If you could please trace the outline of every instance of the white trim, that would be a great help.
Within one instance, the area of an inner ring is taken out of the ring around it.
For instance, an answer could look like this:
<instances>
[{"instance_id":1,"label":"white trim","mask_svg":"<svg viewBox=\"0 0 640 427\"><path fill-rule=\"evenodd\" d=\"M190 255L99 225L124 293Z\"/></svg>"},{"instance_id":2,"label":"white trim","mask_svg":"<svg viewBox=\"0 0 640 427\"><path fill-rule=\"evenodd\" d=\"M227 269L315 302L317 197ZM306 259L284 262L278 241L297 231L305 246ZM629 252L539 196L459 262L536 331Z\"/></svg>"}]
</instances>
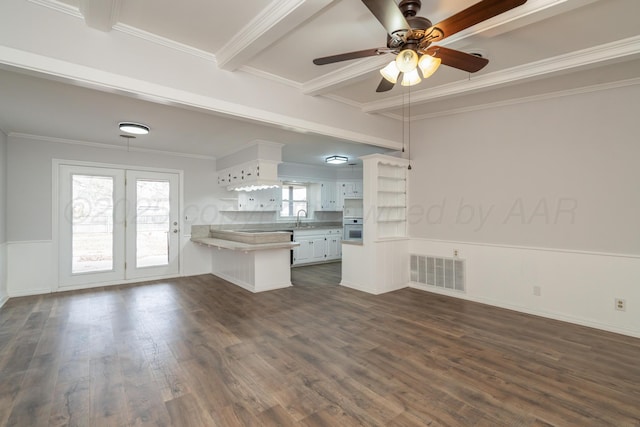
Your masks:
<instances>
[{"instance_id":1,"label":"white trim","mask_svg":"<svg viewBox=\"0 0 640 427\"><path fill-rule=\"evenodd\" d=\"M362 80L368 77L367 75L372 72L380 69L393 59L393 55L381 54L381 55L356 61L336 70L327 73L317 78L305 82L302 86L302 92L306 95L319 95L331 90L333 90L345 85L349 84L358 79Z\"/></svg>"},{"instance_id":2,"label":"white trim","mask_svg":"<svg viewBox=\"0 0 640 427\"><path fill-rule=\"evenodd\" d=\"M91 289L103 287L108 287L141 283L151 282L159 280L163 280L184 277L179 274L177 275L154 276L143 278L131 279L127 279L116 281L110 281L106 282L94 283L84 285L59 287L50 293L54 293L78 290Z\"/></svg>"},{"instance_id":3,"label":"white trim","mask_svg":"<svg viewBox=\"0 0 640 427\"><path fill-rule=\"evenodd\" d=\"M237 69L260 78L265 79L294 88L298 90L302 90L302 84L292 80L258 69L247 65L243 65Z\"/></svg>"},{"instance_id":4,"label":"white trim","mask_svg":"<svg viewBox=\"0 0 640 427\"><path fill-rule=\"evenodd\" d=\"M86 161L66 160L53 158L52 161L52 230L52 241L35 241L29 243L51 243L52 247L52 273L56 279L51 286L56 287L50 291L55 291L63 289L71 289L71 287L60 287L60 281L59 270L60 258L59 247L60 243L59 228L59 167L63 165L118 169L170 173L179 175L179 202L178 213L180 235L182 235L182 231L186 229L183 218L184 200L184 171L177 169L162 168L125 164L112 164ZM180 277L184 275L184 251L182 245L183 239L179 238L178 246L179 250L178 271L178 275L168 277ZM144 278L143 280L139 279L132 279L126 280L120 283L133 283L141 281L154 280L154 278ZM158 277L162 279L166 277Z\"/></svg>"},{"instance_id":5,"label":"white trim","mask_svg":"<svg viewBox=\"0 0 640 427\"><path fill-rule=\"evenodd\" d=\"M284 35L290 32L335 0L274 0L236 33L217 52L218 68L230 71L234 71L257 54L270 46Z\"/></svg>"},{"instance_id":6,"label":"white trim","mask_svg":"<svg viewBox=\"0 0 640 427\"><path fill-rule=\"evenodd\" d=\"M73 145L77 145L103 149L108 149L122 151L149 153L188 158L211 160L216 160L216 157L204 155L175 152L137 147L128 147L116 145L101 143L86 141L75 140L45 136L22 133L11 132L8 136L15 138L23 138L42 142L59 143Z\"/></svg>"},{"instance_id":7,"label":"white trim","mask_svg":"<svg viewBox=\"0 0 640 427\"><path fill-rule=\"evenodd\" d=\"M79 10L79 9L62 2L55 0L27 0L30 2L37 5L46 7L53 10L64 13L83 20L83 16Z\"/></svg>"},{"instance_id":8,"label":"white trim","mask_svg":"<svg viewBox=\"0 0 640 427\"><path fill-rule=\"evenodd\" d=\"M0 293L0 308L9 300L8 289L8 274L7 270L8 262L8 246L7 242L2 242L4 243L0 243L0 267L2 268L0 271L0 288L4 287L3 293Z\"/></svg>"},{"instance_id":9,"label":"white trim","mask_svg":"<svg viewBox=\"0 0 640 427\"><path fill-rule=\"evenodd\" d=\"M485 243L479 242L459 241L435 239L410 237L410 240L457 245L465 245L485 247L535 251L550 252L575 254L593 256L600 256L620 258L640 259L640 254L631 254L619 253L603 252L589 251L573 249L552 248L542 247L535 247L515 245L503 244Z\"/></svg>"},{"instance_id":10,"label":"white trim","mask_svg":"<svg viewBox=\"0 0 640 427\"><path fill-rule=\"evenodd\" d=\"M216 273L209 273L212 275L230 283L238 286L252 293L259 293L279 289L287 288L293 286L290 282L287 284L278 285L272 288L267 289L263 290L256 290L254 285L250 283L244 281L232 276L227 275L223 273L218 272Z\"/></svg>"},{"instance_id":11,"label":"white trim","mask_svg":"<svg viewBox=\"0 0 640 427\"><path fill-rule=\"evenodd\" d=\"M209 52L163 37L159 35L142 30L138 28L127 25L128 24L116 23L112 29L137 38L178 51L213 62L216 62L216 56Z\"/></svg>"},{"instance_id":12,"label":"white trim","mask_svg":"<svg viewBox=\"0 0 640 427\"><path fill-rule=\"evenodd\" d=\"M578 317L570 316L554 312L550 312L543 310L534 310L519 305L509 304L496 300L490 298L474 297L462 293L449 291L442 289L427 287L414 282L408 282L407 287L423 291L447 296L506 309L528 314L579 325L607 331L640 338L640 333L636 330L614 327L608 324L601 323Z\"/></svg>"},{"instance_id":13,"label":"white trim","mask_svg":"<svg viewBox=\"0 0 640 427\"><path fill-rule=\"evenodd\" d=\"M487 103L443 111L412 116L409 118L404 118L405 121L412 120L423 120L483 110L521 104L541 101L558 98L589 93L614 89L632 86L640 84L640 77L631 79L624 80L593 85L577 88L546 93L537 95L515 98L512 99ZM381 114L393 119L403 121L403 116L391 112L381 113Z\"/></svg>"},{"instance_id":14,"label":"white trim","mask_svg":"<svg viewBox=\"0 0 640 427\"><path fill-rule=\"evenodd\" d=\"M399 289L403 289L400 287L396 289L389 290L379 291L372 292L370 288L367 288L355 283L343 280L341 280L340 285L348 288L374 295L380 295L384 293L394 291Z\"/></svg>"},{"instance_id":15,"label":"white trim","mask_svg":"<svg viewBox=\"0 0 640 427\"><path fill-rule=\"evenodd\" d=\"M468 80L460 81L414 92L411 97L412 103L417 104L428 102L442 98L516 82L580 67L624 57L640 54L640 35L639 35L545 59L482 75L474 76ZM379 101L375 101L364 104L362 111L369 113L379 113L403 106L403 94Z\"/></svg>"}]
</instances>

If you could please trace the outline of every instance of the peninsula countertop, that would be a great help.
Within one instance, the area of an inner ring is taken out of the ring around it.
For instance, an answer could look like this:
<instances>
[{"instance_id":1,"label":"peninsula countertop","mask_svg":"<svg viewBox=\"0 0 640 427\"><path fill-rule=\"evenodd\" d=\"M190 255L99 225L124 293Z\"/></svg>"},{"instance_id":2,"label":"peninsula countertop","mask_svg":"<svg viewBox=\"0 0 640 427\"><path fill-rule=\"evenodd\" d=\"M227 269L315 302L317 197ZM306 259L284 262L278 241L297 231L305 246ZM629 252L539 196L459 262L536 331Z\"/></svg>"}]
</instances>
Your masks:
<instances>
[{"instance_id":1,"label":"peninsula countertop","mask_svg":"<svg viewBox=\"0 0 640 427\"><path fill-rule=\"evenodd\" d=\"M193 238L192 236L191 241L198 244L210 247L214 247L231 250L248 252L249 251L254 251L276 249L289 249L299 245L299 243L289 241L285 242L259 243L247 243L241 242L210 237L199 237Z\"/></svg>"}]
</instances>

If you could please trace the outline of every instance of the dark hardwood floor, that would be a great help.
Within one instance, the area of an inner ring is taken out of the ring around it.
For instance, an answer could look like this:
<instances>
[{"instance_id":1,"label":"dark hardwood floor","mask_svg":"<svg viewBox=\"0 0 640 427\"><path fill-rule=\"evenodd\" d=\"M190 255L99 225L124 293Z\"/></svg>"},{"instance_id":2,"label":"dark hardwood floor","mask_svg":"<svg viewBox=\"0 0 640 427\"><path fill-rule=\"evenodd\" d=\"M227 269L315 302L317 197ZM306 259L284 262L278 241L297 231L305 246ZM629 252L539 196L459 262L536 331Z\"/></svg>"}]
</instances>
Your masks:
<instances>
[{"instance_id":1,"label":"dark hardwood floor","mask_svg":"<svg viewBox=\"0 0 640 427\"><path fill-rule=\"evenodd\" d=\"M640 340L409 289L375 297L335 285L336 265L294 269L294 287L255 295L210 275L25 298L11 299L0 311L0 425L27 426L173 425L178 426L358 426L640 426Z\"/></svg>"}]
</instances>

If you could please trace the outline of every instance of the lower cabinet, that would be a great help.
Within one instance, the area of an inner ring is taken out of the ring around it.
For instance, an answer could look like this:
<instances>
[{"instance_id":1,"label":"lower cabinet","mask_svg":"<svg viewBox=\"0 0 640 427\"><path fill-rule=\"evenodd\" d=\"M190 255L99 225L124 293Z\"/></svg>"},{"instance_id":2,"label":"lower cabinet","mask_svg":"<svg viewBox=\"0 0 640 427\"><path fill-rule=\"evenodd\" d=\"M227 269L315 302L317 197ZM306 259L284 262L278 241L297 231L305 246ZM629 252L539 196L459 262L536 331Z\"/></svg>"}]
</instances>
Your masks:
<instances>
[{"instance_id":1,"label":"lower cabinet","mask_svg":"<svg viewBox=\"0 0 640 427\"><path fill-rule=\"evenodd\" d=\"M309 263L316 263L326 261L336 260L341 258L341 249L342 229L314 229L312 230L298 230L294 231L294 241L301 244L293 248L293 265L297 265Z\"/></svg>"}]
</instances>

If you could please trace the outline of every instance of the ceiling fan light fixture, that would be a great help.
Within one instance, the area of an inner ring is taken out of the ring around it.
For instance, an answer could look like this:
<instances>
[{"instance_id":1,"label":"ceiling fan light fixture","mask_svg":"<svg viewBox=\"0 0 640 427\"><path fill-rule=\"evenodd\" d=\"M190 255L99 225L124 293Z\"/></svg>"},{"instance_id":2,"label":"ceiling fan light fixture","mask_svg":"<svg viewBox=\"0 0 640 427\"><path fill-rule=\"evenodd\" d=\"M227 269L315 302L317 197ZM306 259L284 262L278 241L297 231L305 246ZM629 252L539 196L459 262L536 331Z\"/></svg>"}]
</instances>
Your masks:
<instances>
[{"instance_id":1,"label":"ceiling fan light fixture","mask_svg":"<svg viewBox=\"0 0 640 427\"><path fill-rule=\"evenodd\" d=\"M395 59L397 67L401 72L405 73L409 73L416 69L418 62L418 54L414 50L410 49L405 49L400 52Z\"/></svg>"},{"instance_id":2,"label":"ceiling fan light fixture","mask_svg":"<svg viewBox=\"0 0 640 427\"><path fill-rule=\"evenodd\" d=\"M342 164L347 163L348 159L348 157L336 155L332 155L334 156L330 156L325 159L325 162L329 164Z\"/></svg>"},{"instance_id":3,"label":"ceiling fan light fixture","mask_svg":"<svg viewBox=\"0 0 640 427\"><path fill-rule=\"evenodd\" d=\"M120 122L119 127L120 131L132 134L140 135L144 135L149 134L150 130L149 126L143 124L130 122Z\"/></svg>"},{"instance_id":4,"label":"ceiling fan light fixture","mask_svg":"<svg viewBox=\"0 0 640 427\"><path fill-rule=\"evenodd\" d=\"M389 82L395 84L400 74L400 70L398 68L395 59L386 66L380 70L380 74Z\"/></svg>"},{"instance_id":5,"label":"ceiling fan light fixture","mask_svg":"<svg viewBox=\"0 0 640 427\"><path fill-rule=\"evenodd\" d=\"M418 67L420 68L422 72L423 78L427 78L434 74L441 64L441 58L437 58L429 55L423 55L420 59L418 63Z\"/></svg>"},{"instance_id":6,"label":"ceiling fan light fixture","mask_svg":"<svg viewBox=\"0 0 640 427\"><path fill-rule=\"evenodd\" d=\"M413 86L419 84L422 80L419 75L417 69L413 69L412 71L405 73L404 72L403 78L401 84L403 86Z\"/></svg>"}]
</instances>

